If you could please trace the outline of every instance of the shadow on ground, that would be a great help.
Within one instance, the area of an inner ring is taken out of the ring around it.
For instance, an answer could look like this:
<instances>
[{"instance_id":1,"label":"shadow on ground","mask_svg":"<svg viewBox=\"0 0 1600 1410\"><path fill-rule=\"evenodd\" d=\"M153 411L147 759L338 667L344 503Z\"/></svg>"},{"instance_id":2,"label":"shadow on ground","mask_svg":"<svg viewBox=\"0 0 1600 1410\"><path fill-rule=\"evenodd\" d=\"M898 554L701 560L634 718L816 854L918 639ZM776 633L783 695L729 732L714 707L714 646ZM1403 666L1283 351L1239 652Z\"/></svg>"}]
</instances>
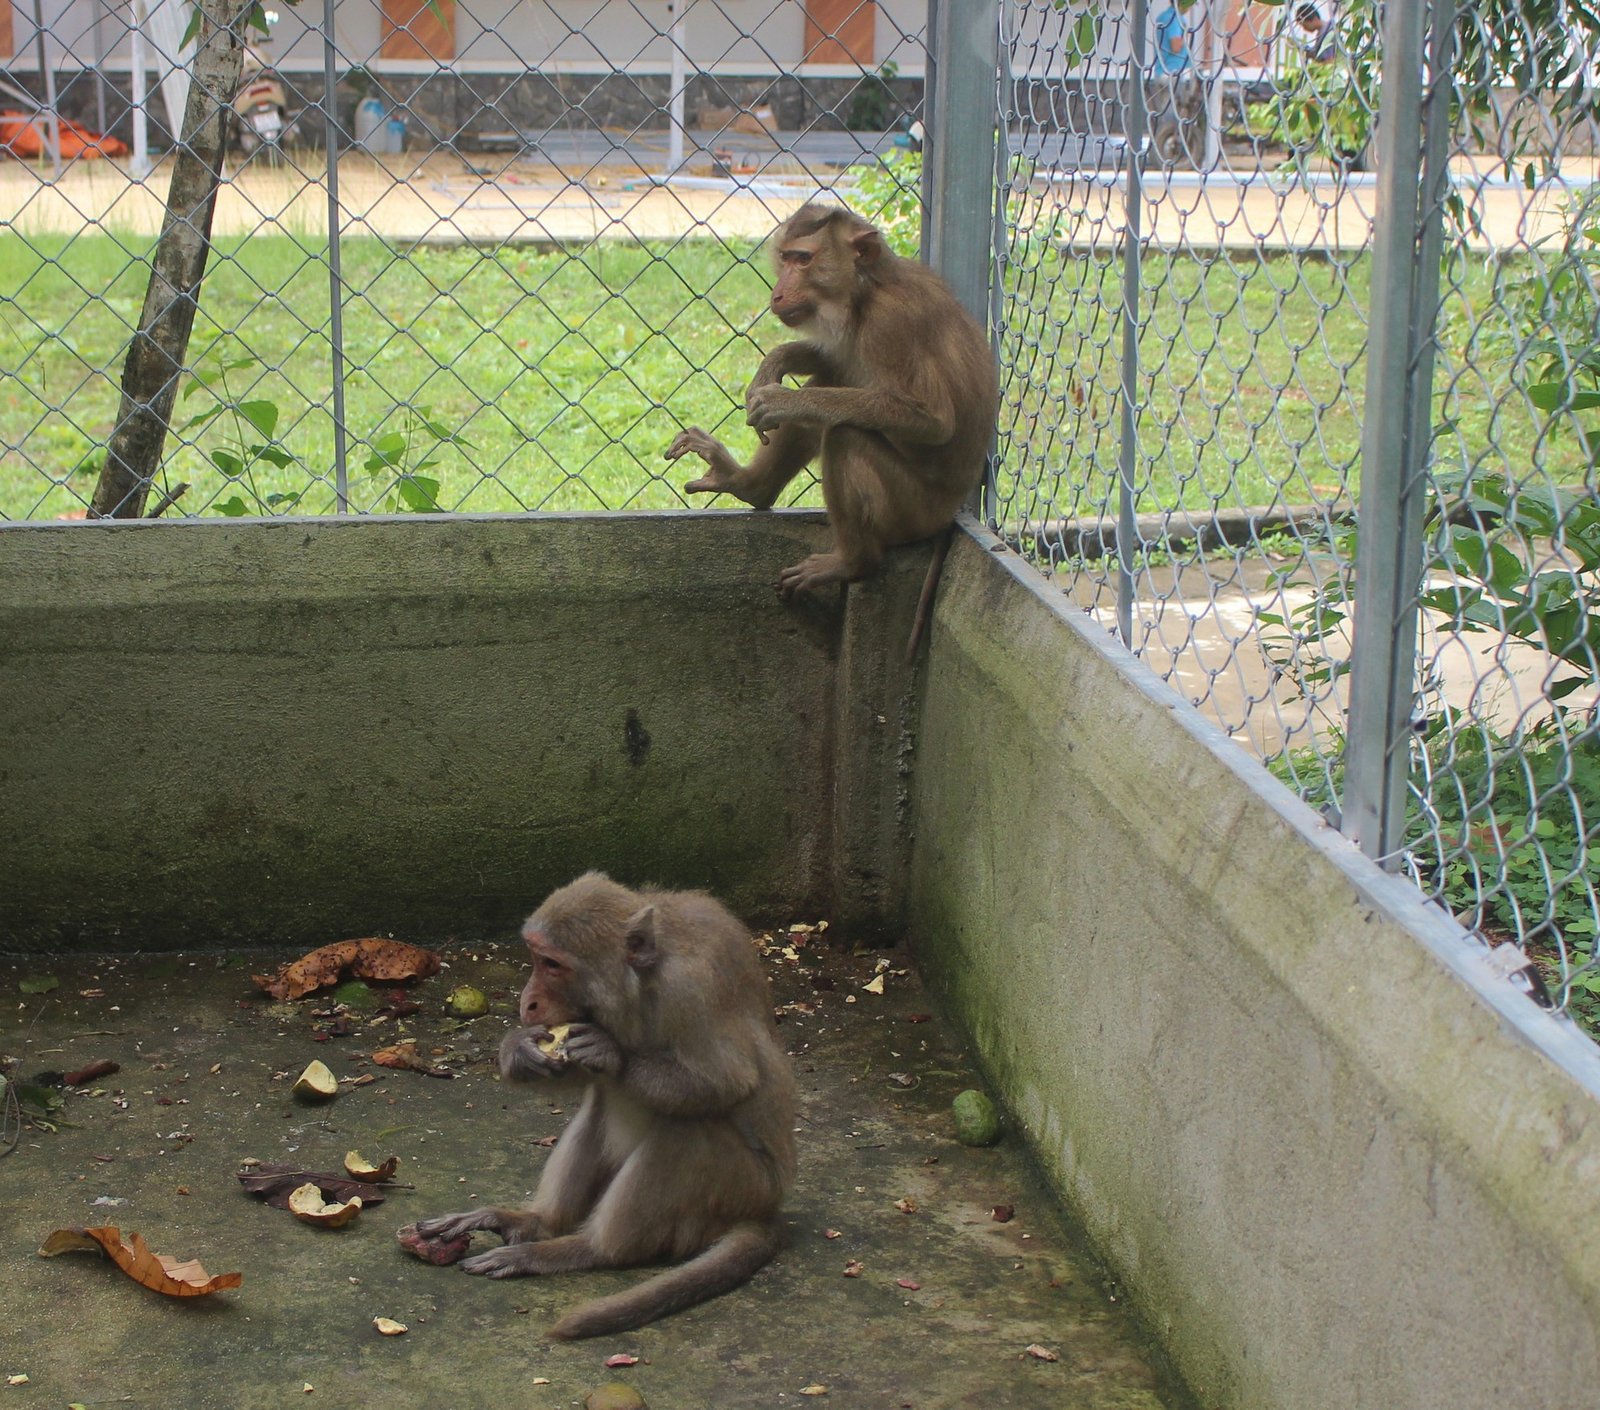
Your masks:
<instances>
[{"instance_id":1,"label":"shadow on ground","mask_svg":"<svg viewBox=\"0 0 1600 1410\"><path fill-rule=\"evenodd\" d=\"M491 1063L521 981L521 947L452 949L444 973L411 987L421 1010L401 1019L381 1014L392 989L372 992L369 1009L340 1013L324 995L285 1005L265 1000L248 977L273 963L259 956L0 961L0 1050L20 1079L111 1058L122 1070L67 1096L58 1131L30 1129L0 1165L0 1380L7 1407L128 1404L168 1410L322 1405L377 1410L577 1406L597 1383L625 1379L657 1410L723 1410L790 1405L1148 1410L1189 1404L1160 1374L1110 1289L1076 1244L1015 1135L988 1149L963 1148L951 1134L950 1099L979 1080L957 1032L938 1016L898 954L842 956L808 933L766 938L782 1028L802 1081L801 1178L788 1207L791 1246L745 1289L632 1334L567 1345L542 1336L563 1308L640 1279L639 1272L493 1282L417 1262L395 1247L394 1229L423 1215L525 1197L567 1115L547 1091L499 1084ZM375 1160L398 1154L402 1187L342 1231L316 1229L243 1193L234 1175L243 1157L336 1170L352 1148ZM142 1289L97 1255L35 1256L42 1238L60 1226L103 1224L141 1232L156 1252L200 1259L209 1273L243 1272L239 1290L178 1302ZM290 1098L290 1080L314 1057L345 1078L376 1077L315 1109ZM458 1076L449 1080L372 1066L370 1054L406 1035ZM463 982L489 993L490 1015L464 1024L446 1017L443 996ZM23 980L51 974L60 984L46 995L23 994ZM408 1324L408 1334L386 1339L372 1325L380 1315ZM885 959L883 996L862 989ZM603 1365L619 1352L641 1358L626 1370Z\"/></svg>"}]
</instances>

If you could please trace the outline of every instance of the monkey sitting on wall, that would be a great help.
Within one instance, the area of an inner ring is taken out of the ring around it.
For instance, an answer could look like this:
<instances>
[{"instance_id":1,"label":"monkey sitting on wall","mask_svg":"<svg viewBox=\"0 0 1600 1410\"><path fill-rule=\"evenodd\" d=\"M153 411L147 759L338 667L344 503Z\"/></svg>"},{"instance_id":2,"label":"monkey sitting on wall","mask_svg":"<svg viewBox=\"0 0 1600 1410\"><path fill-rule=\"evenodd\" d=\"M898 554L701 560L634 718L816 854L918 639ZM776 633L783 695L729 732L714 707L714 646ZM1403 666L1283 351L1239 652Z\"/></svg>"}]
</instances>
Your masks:
<instances>
[{"instance_id":1,"label":"monkey sitting on wall","mask_svg":"<svg viewBox=\"0 0 1600 1410\"><path fill-rule=\"evenodd\" d=\"M795 1083L777 1036L769 988L748 932L721 904L703 893L634 892L593 871L551 894L523 927L533 966L519 1003L522 1027L509 1033L500 1047L500 1072L511 1080L579 1075L588 1090L544 1168L535 1196L526 1209L486 1208L419 1221L417 1234L435 1241L487 1229L504 1237L504 1245L463 1260L463 1271L498 1278L686 1260L625 1292L586 1303L559 1320L551 1335L572 1339L626 1330L729 1291L769 1262L781 1242L777 1212L795 1174ZM559 1044L549 1030L567 1025Z\"/></svg>"},{"instance_id":2,"label":"monkey sitting on wall","mask_svg":"<svg viewBox=\"0 0 1600 1410\"><path fill-rule=\"evenodd\" d=\"M693 452L706 462L707 473L685 485L686 492L728 492L759 510L771 507L786 484L820 453L820 480L836 546L781 570L776 587L782 596L865 577L878 566L886 548L927 538L946 528L982 477L998 410L997 373L986 335L937 274L915 261L896 256L873 225L843 208L809 202L779 227L772 241L777 273L771 311L802 339L780 345L763 359L746 392L747 421L763 442L748 465L740 465L722 443L697 426L680 432L664 453L671 460ZM949 536L936 548L911 644L913 655ZM783 385L786 375L808 379L798 388Z\"/></svg>"}]
</instances>

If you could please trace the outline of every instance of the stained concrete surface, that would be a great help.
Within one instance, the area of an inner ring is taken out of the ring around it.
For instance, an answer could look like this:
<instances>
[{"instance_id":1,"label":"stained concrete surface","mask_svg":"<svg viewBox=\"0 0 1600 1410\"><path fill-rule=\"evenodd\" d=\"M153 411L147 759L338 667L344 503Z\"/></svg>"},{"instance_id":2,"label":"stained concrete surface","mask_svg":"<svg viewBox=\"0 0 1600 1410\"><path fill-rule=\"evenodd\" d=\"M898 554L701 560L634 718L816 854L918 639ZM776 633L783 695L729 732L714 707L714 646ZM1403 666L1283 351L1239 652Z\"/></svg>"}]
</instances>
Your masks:
<instances>
[{"instance_id":1,"label":"stained concrete surface","mask_svg":"<svg viewBox=\"0 0 1600 1410\"><path fill-rule=\"evenodd\" d=\"M0 1167L0 1373L6 1407L100 1406L207 1407L351 1406L369 1410L576 1406L597 1383L625 1379L657 1410L673 1407L1038 1407L1042 1410L1183 1410L1192 1403L1160 1371L1111 1287L1081 1250L1014 1133L989 1150L956 1144L947 1114L953 1094L980 1081L958 1030L938 1015L899 952L845 955L809 932L781 933L764 941L785 1036L802 1079L801 1177L787 1208L791 1245L745 1289L632 1334L562 1345L541 1336L563 1308L644 1277L639 1271L496 1283L414 1261L396 1249L393 1230L422 1215L524 1197L565 1118L560 1093L499 1085L490 1064L521 978L520 946L446 950L447 969L411 988L421 1011L399 1019L359 1009L323 1042L340 1017L326 996L275 1005L247 977L286 956L150 956L71 961L0 960L0 1051L22 1078L112 1058L121 1072L68 1095L59 1131L28 1130ZM242 1192L234 1173L244 1157L336 1170L347 1150L401 1158L400 1187L343 1231L316 1230ZM144 1290L96 1255L37 1258L35 1248L57 1226L111 1224L142 1233L156 1252L201 1259L209 1273L243 1272L239 1290L180 1302ZM291 1077L319 1057L343 1078L377 1077L314 1109L290 1099ZM370 1054L406 1035L459 1075L452 1081L372 1066ZM447 1018L442 999L464 981L490 994L491 1014L466 1024ZM21 993L23 978L51 974L60 985L44 996ZM408 1323L407 1335L385 1339L371 1325L377 1315ZM603 1366L617 1352L641 1358L625 1370ZM882 966L883 996L863 989ZM994 1205L1014 1206L1010 1222L995 1221Z\"/></svg>"}]
</instances>

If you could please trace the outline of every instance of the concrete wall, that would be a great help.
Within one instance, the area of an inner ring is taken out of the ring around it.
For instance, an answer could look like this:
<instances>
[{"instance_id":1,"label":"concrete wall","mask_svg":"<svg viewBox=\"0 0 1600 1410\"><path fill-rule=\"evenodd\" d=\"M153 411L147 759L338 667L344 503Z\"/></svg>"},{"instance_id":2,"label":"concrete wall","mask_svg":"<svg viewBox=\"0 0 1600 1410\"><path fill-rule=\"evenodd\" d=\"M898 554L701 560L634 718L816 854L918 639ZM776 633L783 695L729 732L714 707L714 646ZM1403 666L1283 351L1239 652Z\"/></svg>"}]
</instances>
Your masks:
<instances>
[{"instance_id":1,"label":"concrete wall","mask_svg":"<svg viewBox=\"0 0 1600 1410\"><path fill-rule=\"evenodd\" d=\"M436 938L508 933L548 889L593 864L631 881L713 888L750 919L820 914L830 901L863 933L892 923L904 886L882 884L896 854L892 838L835 865L834 829L875 837L909 696L903 671L845 626L841 594L795 608L778 603L771 586L778 568L821 545L820 515L691 514L5 526L0 543L0 950L321 942L367 932ZM925 557L909 549L860 598L859 622L905 635ZM886 723L836 728L841 685L852 711Z\"/></svg>"},{"instance_id":2,"label":"concrete wall","mask_svg":"<svg viewBox=\"0 0 1600 1410\"><path fill-rule=\"evenodd\" d=\"M920 679L899 664L927 550L903 550L872 583L797 608L773 597L775 571L820 543L817 515L700 514L5 526L0 541L0 950L320 942L373 931L426 940L508 933L548 888L595 864L629 880L713 887L752 921L831 913L846 937L909 932L921 965L966 1024L1020 1128L1205 1405L1235 1410L1590 1410L1600 1383L1599 1057L1586 1041L1487 973L1451 922L1358 855L992 538L957 538Z\"/></svg>"},{"instance_id":3,"label":"concrete wall","mask_svg":"<svg viewBox=\"0 0 1600 1410\"><path fill-rule=\"evenodd\" d=\"M1600 1177L1600 1058L1584 1038L1484 972L1482 954L1406 883L1381 873L995 542L980 535L953 550L934 631L915 778L909 926L923 970L944 989L1044 1164L1205 1405L1267 1410L1574 1410L1595 1405L1600 1384L1600 1222L1592 1212Z\"/></svg>"}]
</instances>

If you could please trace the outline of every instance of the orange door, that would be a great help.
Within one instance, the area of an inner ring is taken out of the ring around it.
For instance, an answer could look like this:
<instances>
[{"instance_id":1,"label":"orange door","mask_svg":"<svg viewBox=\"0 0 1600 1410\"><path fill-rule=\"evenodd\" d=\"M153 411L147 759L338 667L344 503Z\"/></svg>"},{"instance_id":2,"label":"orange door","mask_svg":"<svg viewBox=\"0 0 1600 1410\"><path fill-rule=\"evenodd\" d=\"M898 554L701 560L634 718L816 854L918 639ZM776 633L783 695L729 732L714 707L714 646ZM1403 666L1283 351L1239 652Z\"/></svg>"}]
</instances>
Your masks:
<instances>
[{"instance_id":1,"label":"orange door","mask_svg":"<svg viewBox=\"0 0 1600 1410\"><path fill-rule=\"evenodd\" d=\"M803 62L844 64L853 63L868 69L875 68L875 36L876 0L806 0L805 50Z\"/></svg>"},{"instance_id":2,"label":"orange door","mask_svg":"<svg viewBox=\"0 0 1600 1410\"><path fill-rule=\"evenodd\" d=\"M421 59L448 60L455 56L454 33L455 0L381 0L382 23L380 57L387 59Z\"/></svg>"}]
</instances>

